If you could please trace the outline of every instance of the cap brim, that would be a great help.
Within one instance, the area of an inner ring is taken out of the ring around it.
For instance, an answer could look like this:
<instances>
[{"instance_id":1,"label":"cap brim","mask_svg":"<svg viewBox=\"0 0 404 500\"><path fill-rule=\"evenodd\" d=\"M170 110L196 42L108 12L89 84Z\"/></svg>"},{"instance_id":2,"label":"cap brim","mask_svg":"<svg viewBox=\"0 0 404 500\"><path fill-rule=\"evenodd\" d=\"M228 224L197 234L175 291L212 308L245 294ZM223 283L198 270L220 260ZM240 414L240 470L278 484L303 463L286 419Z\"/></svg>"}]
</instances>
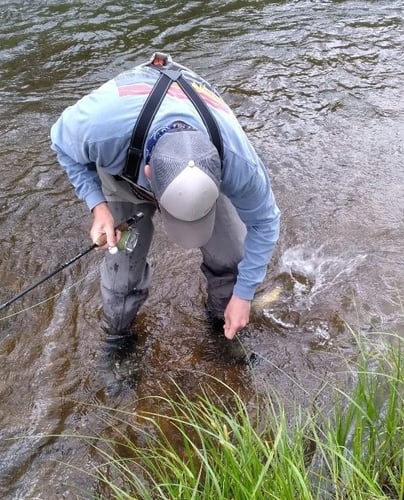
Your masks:
<instances>
[{"instance_id":1,"label":"cap brim","mask_svg":"<svg viewBox=\"0 0 404 500\"><path fill-rule=\"evenodd\" d=\"M215 212L216 208L214 204L212 209L201 219L194 221L183 221L173 217L161 206L161 214L165 230L169 239L175 243L187 249L194 248L199 248L205 245L210 239L212 235L215 222Z\"/></svg>"}]
</instances>

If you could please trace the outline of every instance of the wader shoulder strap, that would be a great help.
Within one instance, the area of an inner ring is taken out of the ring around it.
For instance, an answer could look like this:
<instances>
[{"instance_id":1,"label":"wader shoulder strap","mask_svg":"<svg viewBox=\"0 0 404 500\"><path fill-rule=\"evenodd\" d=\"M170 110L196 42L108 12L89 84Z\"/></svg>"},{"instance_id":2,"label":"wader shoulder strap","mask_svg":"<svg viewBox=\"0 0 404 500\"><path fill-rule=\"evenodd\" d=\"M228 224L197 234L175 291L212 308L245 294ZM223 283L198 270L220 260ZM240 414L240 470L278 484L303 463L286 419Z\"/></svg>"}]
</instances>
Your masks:
<instances>
[{"instance_id":1,"label":"wader shoulder strap","mask_svg":"<svg viewBox=\"0 0 404 500\"><path fill-rule=\"evenodd\" d=\"M182 74L178 80L179 85L197 110L201 117L210 136L212 142L215 146L222 161L223 158L223 147L221 134L217 123L213 115L205 103L189 82L188 82Z\"/></svg>"},{"instance_id":2,"label":"wader shoulder strap","mask_svg":"<svg viewBox=\"0 0 404 500\"><path fill-rule=\"evenodd\" d=\"M127 151L126 162L121 177L128 180L132 183L137 183L141 161L148 132L156 114L171 84L172 84L175 80L190 100L200 115L208 131L212 141L218 151L221 161L223 156L223 148L220 130L215 119L205 103L193 88L186 80L182 74L182 70L174 65L166 66L157 66L152 63L149 65L160 72L160 76L148 96L142 108L132 132L131 140Z\"/></svg>"}]
</instances>

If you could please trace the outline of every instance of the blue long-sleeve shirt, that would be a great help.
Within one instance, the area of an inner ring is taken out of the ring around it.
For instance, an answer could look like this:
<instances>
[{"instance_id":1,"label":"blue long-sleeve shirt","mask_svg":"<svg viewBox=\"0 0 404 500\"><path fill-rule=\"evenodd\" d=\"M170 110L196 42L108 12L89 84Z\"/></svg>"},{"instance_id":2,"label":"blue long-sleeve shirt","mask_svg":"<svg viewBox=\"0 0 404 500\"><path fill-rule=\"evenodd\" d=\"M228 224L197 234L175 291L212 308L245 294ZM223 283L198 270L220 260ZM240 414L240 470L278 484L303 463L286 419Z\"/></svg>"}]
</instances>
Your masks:
<instances>
[{"instance_id":1,"label":"blue long-sleeve shirt","mask_svg":"<svg viewBox=\"0 0 404 500\"><path fill-rule=\"evenodd\" d=\"M51 129L52 148L57 154L58 161L67 174L79 198L86 202L90 210L105 200L96 168L104 168L108 174L116 175L121 173L125 163L126 154L134 125L146 98L159 76L158 72L146 65L140 65L117 76L66 109ZM185 68L184 75L208 106L219 124L224 147L221 190L231 201L247 229L244 247L244 256L238 267L238 276L233 293L240 298L251 300L257 287L264 279L279 233L279 211L272 191L268 173L231 110L211 85L193 72ZM150 133L179 119L191 126L208 134L198 112L177 84L173 82L156 115ZM144 174L143 164L140 170L139 184L149 188L148 182Z\"/></svg>"}]
</instances>

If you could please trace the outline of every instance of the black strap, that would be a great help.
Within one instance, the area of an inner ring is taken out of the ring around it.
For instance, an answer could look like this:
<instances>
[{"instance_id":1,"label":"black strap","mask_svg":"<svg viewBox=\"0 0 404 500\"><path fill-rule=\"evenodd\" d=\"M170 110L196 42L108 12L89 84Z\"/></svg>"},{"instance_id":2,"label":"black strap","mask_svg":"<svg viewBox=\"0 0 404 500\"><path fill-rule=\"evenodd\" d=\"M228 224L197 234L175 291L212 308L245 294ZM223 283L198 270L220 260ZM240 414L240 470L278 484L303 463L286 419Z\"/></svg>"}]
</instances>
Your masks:
<instances>
[{"instance_id":1,"label":"black strap","mask_svg":"<svg viewBox=\"0 0 404 500\"><path fill-rule=\"evenodd\" d=\"M214 117L205 103L199 95L187 81L182 74L178 80L178 84L187 96L199 113L209 133L212 142L215 146L221 159L223 159L223 145L220 130Z\"/></svg>"},{"instance_id":2,"label":"black strap","mask_svg":"<svg viewBox=\"0 0 404 500\"><path fill-rule=\"evenodd\" d=\"M160 72L160 76L152 89L145 102L139 115L133 130L130 143L127 151L126 162L121 177L132 183L137 183L141 163L145 144L150 127L159 108L171 84L176 81L192 103L200 115L218 152L221 160L223 156L223 146L220 131L215 119L205 103L193 88L186 80L182 74L182 70L172 65L169 67L149 65Z\"/></svg>"}]
</instances>

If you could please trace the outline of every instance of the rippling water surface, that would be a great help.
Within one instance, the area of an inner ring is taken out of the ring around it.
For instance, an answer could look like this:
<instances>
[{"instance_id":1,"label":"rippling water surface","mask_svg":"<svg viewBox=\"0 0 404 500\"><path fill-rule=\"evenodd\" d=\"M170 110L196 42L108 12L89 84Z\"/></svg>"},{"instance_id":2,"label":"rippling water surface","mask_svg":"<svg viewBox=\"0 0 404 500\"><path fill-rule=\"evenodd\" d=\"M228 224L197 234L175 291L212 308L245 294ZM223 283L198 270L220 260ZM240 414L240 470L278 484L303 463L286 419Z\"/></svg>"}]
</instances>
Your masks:
<instances>
[{"instance_id":1,"label":"rippling water surface","mask_svg":"<svg viewBox=\"0 0 404 500\"><path fill-rule=\"evenodd\" d=\"M257 301L250 326L241 338L246 351L255 352L258 363L252 368L228 362L216 340L209 337L203 311L204 283L198 272L198 252L184 252L168 243L157 220L157 232L151 255L155 275L150 296L138 319L140 365L136 385L114 398L106 396L96 367L101 350L100 301L98 286L99 253L92 253L0 313L0 494L2 498L72 498L79 488L84 496L99 493L97 482L82 474L98 462L87 442L68 436L84 434L112 435L110 427L100 419L99 405L138 411L148 407L141 398L170 389L172 378L190 395L208 375L217 376L249 398L271 386L286 400L308 405L324 379L334 379L345 361L355 356L355 346L346 323L366 334L383 330L403 335L404 233L404 106L403 102L404 36L403 1L232 1L114 2L103 0L85 2L29 1L0 1L0 174L1 283L0 302L4 302L88 246L91 220L84 205L75 196L49 148L49 128L65 107L118 72L147 59L155 49L169 52L178 62L190 66L218 87L268 164L282 217L282 233L262 293L281 290L274 302Z\"/></svg>"}]
</instances>

